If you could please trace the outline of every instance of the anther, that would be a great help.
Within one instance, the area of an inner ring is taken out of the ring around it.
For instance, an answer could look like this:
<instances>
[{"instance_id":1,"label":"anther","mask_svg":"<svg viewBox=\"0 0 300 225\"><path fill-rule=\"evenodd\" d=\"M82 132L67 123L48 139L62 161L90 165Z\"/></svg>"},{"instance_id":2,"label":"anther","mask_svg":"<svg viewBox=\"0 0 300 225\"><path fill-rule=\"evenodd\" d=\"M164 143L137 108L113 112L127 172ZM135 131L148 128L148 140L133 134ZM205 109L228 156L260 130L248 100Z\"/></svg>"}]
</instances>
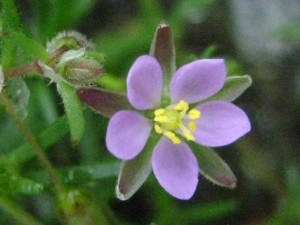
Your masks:
<instances>
[{"instance_id":1,"label":"anther","mask_svg":"<svg viewBox=\"0 0 300 225\"><path fill-rule=\"evenodd\" d=\"M195 109L191 109L188 114L188 118L191 119L199 119L200 117L201 112L199 110Z\"/></svg>"},{"instance_id":2,"label":"anther","mask_svg":"<svg viewBox=\"0 0 300 225\"><path fill-rule=\"evenodd\" d=\"M155 116L159 116L164 114L165 113L165 109L160 108L156 110L155 109L154 114Z\"/></svg>"},{"instance_id":3,"label":"anther","mask_svg":"<svg viewBox=\"0 0 300 225\"><path fill-rule=\"evenodd\" d=\"M188 125L189 130L193 132L195 131L197 126L195 122L189 122Z\"/></svg>"}]
</instances>

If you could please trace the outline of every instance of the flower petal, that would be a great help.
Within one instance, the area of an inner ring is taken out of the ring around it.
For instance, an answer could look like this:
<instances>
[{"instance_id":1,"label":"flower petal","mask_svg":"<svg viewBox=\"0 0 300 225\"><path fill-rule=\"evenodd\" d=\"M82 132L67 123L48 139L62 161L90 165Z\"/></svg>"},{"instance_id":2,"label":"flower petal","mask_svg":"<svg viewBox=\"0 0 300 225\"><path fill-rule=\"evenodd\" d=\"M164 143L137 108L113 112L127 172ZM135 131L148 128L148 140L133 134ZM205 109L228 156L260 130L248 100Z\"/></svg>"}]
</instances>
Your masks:
<instances>
[{"instance_id":1,"label":"flower petal","mask_svg":"<svg viewBox=\"0 0 300 225\"><path fill-rule=\"evenodd\" d=\"M131 68L128 75L127 82L127 93L129 101L135 108L140 110L149 109L159 104L161 98L162 86L163 85L162 70L157 60L151 56L145 55L139 57L134 63Z\"/></svg>"},{"instance_id":2,"label":"flower petal","mask_svg":"<svg viewBox=\"0 0 300 225\"><path fill-rule=\"evenodd\" d=\"M150 122L144 117L138 113L133 111L128 110L120 111L113 115L109 122L107 130L106 139L106 144L109 151L114 155L119 158L123 160L128 160L133 158L141 152L145 145L150 134L152 126Z\"/></svg>"},{"instance_id":3,"label":"flower petal","mask_svg":"<svg viewBox=\"0 0 300 225\"><path fill-rule=\"evenodd\" d=\"M220 101L213 101L211 102L202 104L196 107L197 109L201 111L201 117L197 121L197 128L194 134L197 143L207 146L212 147L224 146L229 144L233 142L245 134L250 131L251 127L248 117L243 110L236 106L231 103Z\"/></svg>"},{"instance_id":4,"label":"flower petal","mask_svg":"<svg viewBox=\"0 0 300 225\"><path fill-rule=\"evenodd\" d=\"M195 103L207 98L215 94L221 89L224 84L226 76L226 69L225 64L223 59L204 59L202 60L198 60L180 67L175 73L171 82L170 91L171 98L173 103L179 102L180 100L184 100L190 103Z\"/></svg>"},{"instance_id":5,"label":"flower petal","mask_svg":"<svg viewBox=\"0 0 300 225\"><path fill-rule=\"evenodd\" d=\"M195 191L198 183L198 176L199 170L197 161L194 155L186 143L174 144L168 139L164 137L158 142L155 148L152 157L152 167L155 175L158 181L163 188L170 194L175 197L179 199L186 200L191 198Z\"/></svg>"}]
</instances>

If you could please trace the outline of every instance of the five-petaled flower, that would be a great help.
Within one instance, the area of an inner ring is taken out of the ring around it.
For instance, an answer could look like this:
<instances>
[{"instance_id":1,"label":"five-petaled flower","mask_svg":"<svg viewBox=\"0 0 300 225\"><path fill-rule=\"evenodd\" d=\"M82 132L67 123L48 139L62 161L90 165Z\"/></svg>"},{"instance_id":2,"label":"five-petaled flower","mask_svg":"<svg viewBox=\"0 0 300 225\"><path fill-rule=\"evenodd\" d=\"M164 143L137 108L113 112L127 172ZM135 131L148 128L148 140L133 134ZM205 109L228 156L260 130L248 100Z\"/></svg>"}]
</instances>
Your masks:
<instances>
[{"instance_id":1,"label":"five-petaled flower","mask_svg":"<svg viewBox=\"0 0 300 225\"><path fill-rule=\"evenodd\" d=\"M170 105L162 105L161 101L163 89L163 72L157 60L151 56L145 55L139 57L132 66L129 72L127 80L127 94L129 102L137 110L123 110L114 114L109 122L106 137L106 143L109 151L117 157L123 160L130 160L137 156L144 148L152 130L162 136L154 148L152 155L152 168L159 183L168 193L179 199L190 199L197 188L199 170L197 160L189 146L189 142L195 142L201 145L212 147L225 146L235 141L249 131L251 127L248 117L240 108L228 102L222 101L216 101L204 102L207 98L214 95L223 87L226 77L226 68L223 59L206 59L194 61L179 68L172 77L169 88Z\"/></svg>"}]
</instances>

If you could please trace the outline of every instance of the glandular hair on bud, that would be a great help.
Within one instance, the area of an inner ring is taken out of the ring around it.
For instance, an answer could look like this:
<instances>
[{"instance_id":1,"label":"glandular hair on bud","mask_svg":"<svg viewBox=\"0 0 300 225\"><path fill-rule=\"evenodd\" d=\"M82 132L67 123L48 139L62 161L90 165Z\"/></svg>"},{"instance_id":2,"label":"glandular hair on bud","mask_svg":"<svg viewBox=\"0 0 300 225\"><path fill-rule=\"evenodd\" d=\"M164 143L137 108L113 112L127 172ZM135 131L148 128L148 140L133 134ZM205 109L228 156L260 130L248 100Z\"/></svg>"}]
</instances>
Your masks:
<instances>
[{"instance_id":1,"label":"glandular hair on bud","mask_svg":"<svg viewBox=\"0 0 300 225\"><path fill-rule=\"evenodd\" d=\"M102 76L104 72L104 68L103 67L100 63L93 59L90 59L81 57L69 61L63 65L63 67L59 69L65 79L71 83L75 85L87 85L91 84L95 82Z\"/></svg>"},{"instance_id":2,"label":"glandular hair on bud","mask_svg":"<svg viewBox=\"0 0 300 225\"><path fill-rule=\"evenodd\" d=\"M67 47L69 49L76 49L83 48L89 51L94 50L94 44L87 40L86 36L76 31L64 31L59 33L51 40L52 41L47 42L46 49L49 54L51 54L63 46Z\"/></svg>"}]
</instances>

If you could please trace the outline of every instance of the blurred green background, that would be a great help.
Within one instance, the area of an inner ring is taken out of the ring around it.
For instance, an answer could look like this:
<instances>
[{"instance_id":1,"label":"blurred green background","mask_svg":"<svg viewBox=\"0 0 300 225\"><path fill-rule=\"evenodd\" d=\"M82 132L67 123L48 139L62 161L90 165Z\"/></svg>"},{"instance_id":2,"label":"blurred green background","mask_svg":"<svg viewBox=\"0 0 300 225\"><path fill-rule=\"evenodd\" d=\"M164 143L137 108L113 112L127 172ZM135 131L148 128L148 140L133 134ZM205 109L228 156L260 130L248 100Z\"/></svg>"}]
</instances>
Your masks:
<instances>
[{"instance_id":1,"label":"blurred green background","mask_svg":"<svg viewBox=\"0 0 300 225\"><path fill-rule=\"evenodd\" d=\"M134 0L127 1L119 0L15 0L24 33L44 45L60 31L75 29L84 34L95 43L96 50L106 55L105 67L107 73L100 82L100 86L119 91L125 91L125 80L130 66L139 55L148 53L153 36L158 24L163 21L170 24L175 40L178 67L194 59L204 57L220 57L226 59L228 75L251 75L254 83L235 103L245 110L249 116L252 124L252 132L230 146L216 149L217 153L229 164L238 179L237 188L231 190L219 187L200 177L198 188L193 198L188 201L179 201L168 195L159 185L153 175L130 200L123 202L116 198L114 192L119 163L106 149L104 141L106 127L108 120L89 110L85 110L86 127L83 138L78 146L71 147L68 128L62 129L57 141L47 149L51 162L62 171L64 182L74 186L78 185L104 207L121 224L152 224L163 225L167 224L244 225L300 225L300 156L299 152L300 125L300 0L281 1L277 0L178 0L174 1ZM15 207L6 200L11 198L46 224L60 225L47 178L41 170L37 159L22 159L22 147L23 139L12 120L7 116L3 107L0 107L0 125L1 155L8 155L17 149L20 164L16 166L22 176L44 182L44 192L12 195L4 193L0 199L0 224L21 224L11 212L10 207ZM31 94L25 112L26 99L21 101L16 100L27 124L37 136L43 131L47 137L46 127L59 119L64 113L62 102L54 85L45 80L27 77L25 81L29 89L22 92ZM0 157L0 164L12 170L17 169L8 163ZM21 57L17 65L29 61L27 57Z\"/></svg>"}]
</instances>

